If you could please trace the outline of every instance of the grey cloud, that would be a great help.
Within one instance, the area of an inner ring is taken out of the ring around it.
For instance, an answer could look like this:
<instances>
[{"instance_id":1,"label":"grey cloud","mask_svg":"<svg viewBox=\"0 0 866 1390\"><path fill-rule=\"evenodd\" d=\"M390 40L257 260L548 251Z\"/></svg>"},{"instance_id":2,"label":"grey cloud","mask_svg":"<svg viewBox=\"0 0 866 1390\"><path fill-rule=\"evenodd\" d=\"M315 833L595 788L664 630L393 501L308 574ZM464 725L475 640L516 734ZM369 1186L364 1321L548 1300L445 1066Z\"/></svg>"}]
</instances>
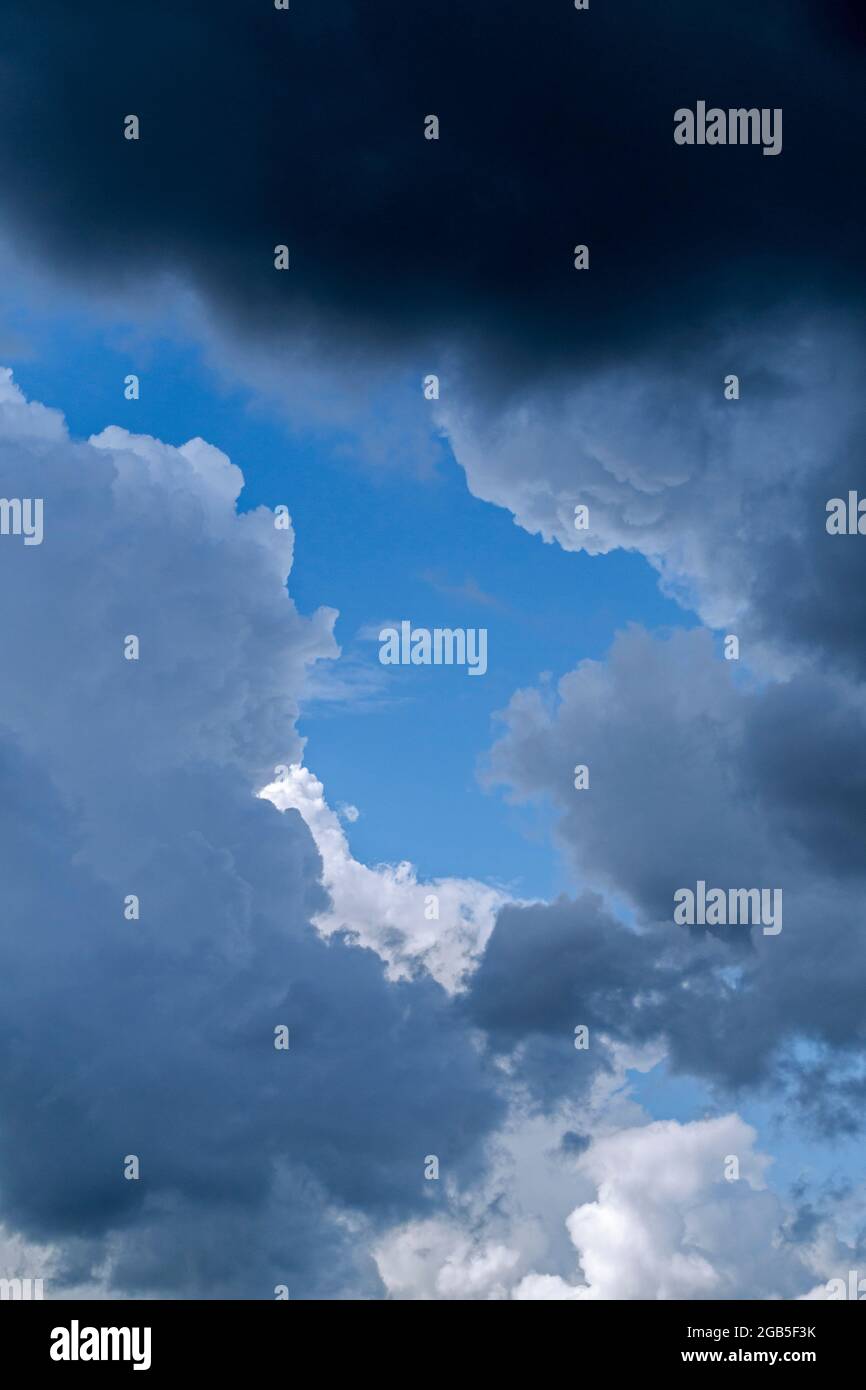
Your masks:
<instances>
[{"instance_id":1,"label":"grey cloud","mask_svg":"<svg viewBox=\"0 0 866 1390\"><path fill-rule=\"evenodd\" d=\"M389 985L373 952L317 936L309 917L326 907L319 856L300 815L255 798L256 787L302 747L293 724L308 662L333 654L329 612L301 618L285 591L292 535L275 531L270 513L235 514L240 472L199 441L179 450L113 430L86 445L69 441L60 417L25 403L6 376L0 379L0 448L9 492L45 497L45 538L38 548L4 536L0 545L0 612L5 644L0 688L6 720L0 751L4 925L0 947L1 1213L7 1226L65 1251L65 1280L80 1283L101 1267L115 1292L272 1297L275 1283L290 1283L293 1297L381 1291L367 1247L372 1232L430 1207L423 1158L437 1152L445 1180L470 1182L484 1164L484 1140L503 1112L495 1081L444 992L429 979ZM142 639L139 662L123 660L123 640L131 632ZM140 1182L122 1177L127 1153L141 1159ZM274 1050L274 1026L290 1027L290 1050ZM128 894L140 897L141 920L123 918Z\"/></svg>"},{"instance_id":2,"label":"grey cloud","mask_svg":"<svg viewBox=\"0 0 866 1390\"><path fill-rule=\"evenodd\" d=\"M586 900L503 911L472 990L475 1015L515 1047L522 1038L557 1034L571 1015L624 1040L664 1038L674 1067L734 1088L775 1080L790 1086L820 1120L820 1086L810 1084L795 1047L801 1040L855 1060L866 1043L862 1006L866 964L861 938L863 866L854 861L840 880L831 826L858 805L856 773L834 779L833 768L843 749L850 758L861 719L856 695L836 678L809 674L779 687L739 687L705 631L680 632L661 642L636 629L618 637L606 663L585 662L562 680L553 702L536 692L520 692L505 713L506 734L491 750L491 776L507 783L516 798L548 796L558 811L558 837L581 882L633 907L636 930L627 930ZM780 935L767 938L759 928L684 929L673 924L673 894L677 887L694 887L698 879L717 887L777 887L783 890L784 924ZM577 761L590 766L590 790L574 791L570 773ZM549 998L550 1010L532 1004Z\"/></svg>"},{"instance_id":3,"label":"grey cloud","mask_svg":"<svg viewBox=\"0 0 866 1390\"><path fill-rule=\"evenodd\" d=\"M828 536L826 502L858 486L865 435L859 400L864 357L862 332L844 313L832 319L795 304L783 315L734 324L721 318L706 323L698 342L588 370L576 381L519 387L494 404L459 386L440 406L439 417L474 494L509 509L522 527L566 549L601 554L618 547L641 551L658 571L662 587L712 627L739 635L747 662L779 673L817 658L848 674L862 675L866 552L856 537ZM725 401L722 387L729 372L740 375L740 400ZM574 529L577 504L589 506L589 530Z\"/></svg>"}]
</instances>

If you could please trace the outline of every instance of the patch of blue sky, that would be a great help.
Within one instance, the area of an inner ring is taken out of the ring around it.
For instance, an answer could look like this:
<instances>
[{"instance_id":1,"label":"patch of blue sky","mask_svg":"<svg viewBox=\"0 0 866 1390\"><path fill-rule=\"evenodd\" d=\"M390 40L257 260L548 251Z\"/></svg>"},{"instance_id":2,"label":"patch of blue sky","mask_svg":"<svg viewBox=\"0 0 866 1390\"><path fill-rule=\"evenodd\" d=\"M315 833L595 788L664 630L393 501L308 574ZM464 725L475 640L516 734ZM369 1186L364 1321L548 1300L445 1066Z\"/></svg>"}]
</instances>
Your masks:
<instances>
[{"instance_id":1,"label":"patch of blue sky","mask_svg":"<svg viewBox=\"0 0 866 1390\"><path fill-rule=\"evenodd\" d=\"M286 416L246 386L233 386L208 365L201 346L154 320L147 329L107 318L104 308L34 306L32 293L19 302L8 285L3 296L2 358L27 394L64 411L73 434L84 437L113 423L178 444L198 434L226 452L246 477L241 507L288 505L297 537L289 591L303 613L325 604L339 610L336 632L343 656L317 668L300 727L307 740L306 762L324 782L329 803L356 805L361 816L347 828L354 855L368 863L410 860L424 877L470 876L507 885L520 897L548 897L576 886L551 845L549 809L515 807L478 783L478 764L495 734L494 716L520 687L557 679L583 658L602 659L616 631L632 621L651 628L695 625L696 619L660 593L654 572L641 556L620 552L598 557L566 553L515 526L508 512L472 497L445 441L434 441L436 467L376 467L358 462L347 445L347 427L292 430ZM380 627L405 619L420 627L487 628L488 672L479 678L458 667L387 667L378 662ZM140 375L141 399L125 400L123 381L130 371ZM384 397L365 424L390 408Z\"/></svg>"}]
</instances>

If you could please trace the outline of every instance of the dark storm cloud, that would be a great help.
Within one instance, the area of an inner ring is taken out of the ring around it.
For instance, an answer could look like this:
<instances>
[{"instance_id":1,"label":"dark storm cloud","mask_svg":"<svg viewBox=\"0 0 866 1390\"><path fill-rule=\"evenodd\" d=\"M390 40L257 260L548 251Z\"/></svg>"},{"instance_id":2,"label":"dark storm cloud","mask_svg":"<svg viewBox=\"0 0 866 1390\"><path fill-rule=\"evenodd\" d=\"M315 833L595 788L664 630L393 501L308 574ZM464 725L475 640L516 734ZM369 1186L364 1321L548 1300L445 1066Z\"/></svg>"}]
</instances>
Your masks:
<instances>
[{"instance_id":1,"label":"dark storm cloud","mask_svg":"<svg viewBox=\"0 0 866 1390\"><path fill-rule=\"evenodd\" d=\"M583 1024L593 1029L604 1027L613 1018L625 1017L636 995L652 988L653 971L665 969L659 941L635 934L605 912L600 899L590 894L576 902L564 899L541 908L508 906L499 913L496 929L471 985L472 1015L491 1037L506 1046L531 1033L560 1032L566 1049L573 1050L575 1025ZM660 976L669 986L677 976L671 968ZM545 923L542 932L534 928L540 911ZM678 943L671 939L671 954Z\"/></svg>"},{"instance_id":2,"label":"dark storm cloud","mask_svg":"<svg viewBox=\"0 0 866 1390\"><path fill-rule=\"evenodd\" d=\"M569 1081L534 1069L544 1039L566 1053L573 1024L584 1023L627 1044L664 1038L673 1068L733 1088L772 1081L806 1109L825 1133L862 1123L855 1110L863 1087L860 1059L866 1042L863 886L866 872L858 847L864 810L863 780L858 771L864 713L858 692L832 676L809 672L775 688L739 689L706 631L680 632L661 642L636 629L618 637L605 664L585 662L560 682L557 699L519 691L505 713L506 734L492 751L492 771L518 798L549 797L559 815L558 834L582 881L626 899L635 909L637 932L616 923L590 898L504 910L473 982L467 1008L503 1052L524 1047L530 1079L541 1095ZM783 893L783 929L766 937L759 926L738 935L725 927L690 934L673 923L673 892L702 880L710 887L779 887ZM590 789L575 792L571 774L576 761L590 766Z\"/></svg>"},{"instance_id":3,"label":"dark storm cloud","mask_svg":"<svg viewBox=\"0 0 866 1390\"><path fill-rule=\"evenodd\" d=\"M295 2L289 10L222 0L24 4L10 0L0 19L0 183L4 218L38 259L63 274L136 285L150 269L167 268L194 282L231 323L251 332L313 333L321 345L400 347L416 337L440 336L539 368L667 337L680 350L704 317L748 313L796 297L850 300L863 294L860 168L862 48L842 41L848 6L737 0L704 9L698 26L692 3L621 0L578 13L568 1L439 0L433 5ZM769 158L756 148L683 148L673 144L673 112L702 98L711 105L784 108L784 152ZM578 241L591 246L591 273L574 272L572 249ZM291 272L273 271L273 246L284 241L292 250ZM133 112L142 120L140 143L123 140L122 119ZM432 112L442 120L440 141L423 139L423 119Z\"/></svg>"},{"instance_id":4,"label":"dark storm cloud","mask_svg":"<svg viewBox=\"0 0 866 1390\"><path fill-rule=\"evenodd\" d=\"M461 1008L484 1033L494 1054L518 1056L515 1074L536 1102L555 1105L564 1095L574 1099L582 1095L600 1070L609 1069L610 1059L601 1037L637 1045L662 1038L668 1020L667 1001L693 969L688 941L684 937L658 931L636 934L617 921L594 894L585 894L575 902L563 897L554 903L504 907L498 915L497 923ZM575 1048L575 1027L589 1028L589 1047ZM712 971L697 969L697 981L712 978ZM690 952L699 960L700 949Z\"/></svg>"},{"instance_id":5,"label":"dark storm cloud","mask_svg":"<svg viewBox=\"0 0 866 1390\"><path fill-rule=\"evenodd\" d=\"M861 535L836 535L827 533L828 503L834 498L848 503L849 490L864 496L864 459L866 455L866 412L862 407L862 375L852 387L849 428L843 440L832 440L830 429L816 429L807 444L811 470L806 476L792 478L776 498L767 497L764 513L764 533L749 576L745 570L743 588L756 618L756 633L794 649L812 651L821 659L862 680L866 674L866 552ZM769 520L775 511L777 526Z\"/></svg>"},{"instance_id":6,"label":"dark storm cloud","mask_svg":"<svg viewBox=\"0 0 866 1390\"><path fill-rule=\"evenodd\" d=\"M776 825L793 835L809 863L821 872L848 879L861 877L864 873L863 846L866 841L866 771L862 754L866 741L866 715L860 690L808 671L796 680L766 689L760 699L752 702L745 728L742 771L749 794L757 794Z\"/></svg>"},{"instance_id":7,"label":"dark storm cloud","mask_svg":"<svg viewBox=\"0 0 866 1390\"><path fill-rule=\"evenodd\" d=\"M301 751L294 720L306 662L333 653L328 614L298 615L285 589L293 539L266 510L236 514L241 472L200 440L178 449L115 429L84 445L70 441L59 415L24 401L4 371L0 376L0 468L12 494L44 498L45 531L40 546L6 534L0 547L1 701L5 724L0 742L0 1221L32 1240L64 1247L68 1260L58 1279L93 1279L100 1266L113 1290L172 1295L272 1297L276 1283L288 1283L294 1297L382 1292L369 1253L369 1234L432 1207L423 1159L435 1152L446 1180L471 1182L481 1170L484 1141L503 1113L496 1083L444 992L428 978L391 984L373 952L319 936L309 920L327 905L318 851L301 817L254 796L260 777ZM140 637L139 660L124 660L125 633ZM124 1158L140 1158L140 1181L124 1179ZM289 1050L274 1049L274 1028L290 1028ZM124 915L128 895L140 902L139 918Z\"/></svg>"},{"instance_id":8,"label":"dark storm cloud","mask_svg":"<svg viewBox=\"0 0 866 1390\"><path fill-rule=\"evenodd\" d=\"M315 900L317 868L307 829L294 812L282 817L269 803L231 796L230 786L211 778L209 792L220 813L184 829L175 810L165 844L135 876L144 909L141 923L123 922L121 883L95 882L72 865L76 840L56 813L49 844L41 806L30 822L26 782L45 784L37 768L24 766L5 745L0 779L4 804L19 807L15 821L4 815L4 929L0 948L3 1129L0 1150L4 1220L35 1240L88 1242L93 1265L113 1249L112 1287L141 1292L267 1297L284 1281L298 1297L376 1287L372 1266L353 1254L334 1213L351 1210L375 1227L428 1210L422 1176L424 1155L436 1151L446 1173L469 1180L480 1171L479 1141L500 1113L493 1091L441 991L432 982L389 986L373 953L322 941L303 916L304 898ZM273 1049L274 1024L291 1025L290 1052ZM141 1181L124 1181L123 1160L130 1153L141 1159ZM181 788L170 783L164 790L177 809Z\"/></svg>"}]
</instances>

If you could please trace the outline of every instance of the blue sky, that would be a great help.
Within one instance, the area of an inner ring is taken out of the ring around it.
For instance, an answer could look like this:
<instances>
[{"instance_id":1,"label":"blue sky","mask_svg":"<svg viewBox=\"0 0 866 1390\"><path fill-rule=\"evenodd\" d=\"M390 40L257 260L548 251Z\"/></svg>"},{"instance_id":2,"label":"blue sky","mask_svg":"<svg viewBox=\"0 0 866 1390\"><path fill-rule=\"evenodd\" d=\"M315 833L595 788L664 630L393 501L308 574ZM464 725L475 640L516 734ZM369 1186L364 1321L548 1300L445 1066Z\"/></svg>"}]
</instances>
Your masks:
<instances>
[{"instance_id":1,"label":"blue sky","mask_svg":"<svg viewBox=\"0 0 866 1390\"><path fill-rule=\"evenodd\" d=\"M299 726L308 741L305 761L325 783L331 803L357 805L362 816L347 829L355 855L367 863L411 860L425 878L451 874L501 882L518 897L548 897L574 889L573 877L552 847L545 807L517 808L479 784L478 769L495 732L494 717L519 687L557 679L584 658L602 659L616 631L633 622L657 629L693 625L698 619L661 594L656 575L642 555L617 550L604 557L568 554L517 527L506 511L473 497L445 439L438 442L436 469L414 467L411 458L379 471L360 458L347 431L292 431L291 423L249 390L228 388L173 324L141 326L74 311L37 313L7 289L3 319L13 331L6 357L27 394L62 409L75 436L86 437L113 422L178 445L199 434L227 453L245 475L241 509L288 504L297 535L289 590L302 613L326 604L339 610L336 632L349 673L322 671L350 685L339 698L310 701ZM472 680L460 669L414 668L410 674L378 664L378 642L363 634L402 617L426 627L487 627L489 635L488 673ZM126 401L122 385L129 371L140 374L141 400ZM407 393L421 372L400 384Z\"/></svg>"}]
</instances>

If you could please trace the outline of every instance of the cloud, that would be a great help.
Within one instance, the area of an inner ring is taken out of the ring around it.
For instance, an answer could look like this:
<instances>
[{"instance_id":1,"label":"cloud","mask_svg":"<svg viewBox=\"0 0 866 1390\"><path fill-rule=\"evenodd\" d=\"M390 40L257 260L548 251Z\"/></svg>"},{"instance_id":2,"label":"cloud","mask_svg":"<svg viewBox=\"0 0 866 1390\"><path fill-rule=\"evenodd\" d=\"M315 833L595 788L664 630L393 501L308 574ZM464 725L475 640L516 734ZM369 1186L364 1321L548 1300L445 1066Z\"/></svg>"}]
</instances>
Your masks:
<instances>
[{"instance_id":1,"label":"cloud","mask_svg":"<svg viewBox=\"0 0 866 1390\"><path fill-rule=\"evenodd\" d=\"M503 1071L509 1099L508 1115L488 1145L489 1161L483 1177L471 1186L447 1183L435 1214L395 1225L374 1243L376 1265L389 1297L420 1299L499 1299L508 1297L524 1276L540 1266L562 1277L574 1272L574 1251L564 1223L577 1200L590 1200L593 1185L575 1169L575 1147L562 1142L580 1124L587 1147L593 1134L640 1123L646 1117L628 1094L628 1070L648 1070L658 1058L648 1049L604 1048L606 1067L580 1067L571 1094L545 1113L534 1104L519 1066Z\"/></svg>"},{"instance_id":2,"label":"cloud","mask_svg":"<svg viewBox=\"0 0 866 1390\"><path fill-rule=\"evenodd\" d=\"M863 677L864 551L855 538L827 535L827 501L856 487L865 431L858 388L864 361L863 335L851 316L815 314L796 302L782 315L755 317L733 329L723 318L706 322L698 349L668 351L657 343L651 355L588 367L577 382L526 383L495 403L462 384L437 406L437 416L475 495L510 510L519 526L565 549L603 555L616 548L640 551L657 570L663 588L711 627L739 635L743 659L753 667L780 675L815 660ZM725 400L723 387L729 372L740 378L740 400ZM576 529L575 508L589 507L589 529Z\"/></svg>"},{"instance_id":3,"label":"cloud","mask_svg":"<svg viewBox=\"0 0 866 1390\"><path fill-rule=\"evenodd\" d=\"M323 883L329 897L328 908L315 916L315 924L326 938L338 932L373 950L387 963L390 979L410 979L422 967L449 992L458 990L479 959L494 927L497 912L509 898L503 891L474 881L448 878L419 883L411 863L367 867L353 858L338 816L326 804L323 786L308 769L295 765L287 769L285 778L265 786L261 794L281 810L296 808L312 833L323 863Z\"/></svg>"},{"instance_id":4,"label":"cloud","mask_svg":"<svg viewBox=\"0 0 866 1390\"><path fill-rule=\"evenodd\" d=\"M764 1173L768 1160L754 1150L755 1132L735 1114L683 1124L672 1121L657 1122L597 1139L577 1165L596 1184L596 1199L576 1207L566 1222L586 1281L578 1285L532 1273L514 1290L514 1298L607 1299L790 1298L803 1291L814 1271L807 1249L795 1247L786 1237L786 1213L776 1197L765 1188ZM739 1162L739 1178L730 1181L723 1175L733 1157Z\"/></svg>"},{"instance_id":5,"label":"cloud","mask_svg":"<svg viewBox=\"0 0 866 1390\"><path fill-rule=\"evenodd\" d=\"M506 606L498 598L485 592L472 576L467 576L462 584L450 584L441 572L433 570L425 570L421 576L422 580L439 593L472 605L497 609L506 612Z\"/></svg>"},{"instance_id":6,"label":"cloud","mask_svg":"<svg viewBox=\"0 0 866 1390\"><path fill-rule=\"evenodd\" d=\"M377 1266L391 1298L568 1301L608 1299L699 1299L816 1297L815 1280L854 1252L840 1243L828 1223L821 1221L807 1242L792 1239L792 1212L764 1184L769 1159L755 1149L756 1132L734 1113L683 1124L673 1121L645 1123L596 1134L586 1151L560 1172L556 1187L570 1186L572 1200L563 1220L569 1239L568 1269L552 1273L528 1223L489 1208L482 1219L439 1219L412 1223L389 1234L376 1249Z\"/></svg>"},{"instance_id":7,"label":"cloud","mask_svg":"<svg viewBox=\"0 0 866 1390\"><path fill-rule=\"evenodd\" d=\"M846 6L771 2L758 15L742 0L706 14L698 31L687 0L653 8L634 0L589 15L550 5L543 15L513 0L482 0L470 19L455 0L440 4L436 26L395 0L369 14L346 1L251 15L228 3L193 5L182 20L165 0L149 5L147 23L100 0L86 12L52 3L47 42L43 15L16 1L4 15L0 164L5 224L61 275L120 289L165 272L196 288L227 328L261 342L284 334L326 356L401 360L410 345L457 346L497 375L545 373L619 356L653 340L690 341L696 324L723 313L732 318L803 295L837 304L862 298L863 278L850 174L859 149L863 48L839 42ZM673 142L674 111L700 97L723 104L784 108L784 152L770 160L755 149L683 149ZM593 248L590 273L575 273L572 248L581 241ZM291 271L275 273L272 248L281 241L291 247ZM141 140L124 140L123 119L132 111L141 119ZM427 112L440 117L441 139L423 139ZM185 79L166 88L164 56ZM208 33L208 62L199 61L202 29ZM822 196L803 195L818 178Z\"/></svg>"},{"instance_id":8,"label":"cloud","mask_svg":"<svg viewBox=\"0 0 866 1390\"><path fill-rule=\"evenodd\" d=\"M401 1229L388 1238L377 1251L377 1263L381 1277L391 1297L401 1299L432 1300L503 1299L519 1259L519 1253L499 1244L478 1245L456 1224L432 1220Z\"/></svg>"},{"instance_id":9,"label":"cloud","mask_svg":"<svg viewBox=\"0 0 866 1390\"><path fill-rule=\"evenodd\" d=\"M828 1134L855 1124L865 1037L860 1002L866 980L866 955L861 948L863 866L844 852L854 842L830 828L848 823L854 836L861 808L854 750L860 736L864 706L859 688L831 673L806 672L778 685L737 681L706 631L675 632L661 641L636 628L618 636L605 662L584 661L551 691L518 691L503 716L505 733L491 751L489 774L519 800L547 798L557 813L556 836L580 884L632 916L631 928L616 923L597 897L504 909L472 986L469 1010L503 1050L558 1047L573 1024L584 1023L624 1041L664 1040L675 1068L734 1088L773 1081ZM749 927L684 928L673 925L674 892L700 880L713 887L778 887L783 893L783 930L775 937ZM575 792L572 773L577 762L590 767L590 789ZM538 1087L560 1086L555 1073L539 1064Z\"/></svg>"},{"instance_id":10,"label":"cloud","mask_svg":"<svg viewBox=\"0 0 866 1390\"><path fill-rule=\"evenodd\" d=\"M597 1199L574 1209L567 1222L585 1277L584 1296L594 1298L676 1298L754 1296L760 1286L752 1261L766 1259L781 1220L777 1201L762 1194L764 1162L753 1152L754 1133L734 1115L683 1125L668 1120L598 1140L578 1162L597 1185ZM741 1162L739 1182L727 1182L723 1175L729 1155Z\"/></svg>"},{"instance_id":11,"label":"cloud","mask_svg":"<svg viewBox=\"0 0 866 1390\"><path fill-rule=\"evenodd\" d=\"M330 911L319 852L298 811L278 811L255 794L279 763L297 761L303 748L293 724L310 662L334 656L331 611L299 616L285 590L293 540L265 509L237 515L242 475L220 452L197 440L179 449L111 427L87 443L71 440L58 413L25 401L7 373L0 377L0 458L9 495L44 499L44 543L28 547L14 534L0 538L0 621L4 635L0 784L4 932L0 948L0 1048L7 1061L0 1086L2 1218L12 1233L54 1250L53 1291L99 1284L117 1293L271 1298L276 1283L288 1283L293 1297L374 1294L381 1289L368 1247L377 1230L424 1210L423 1157L436 1151L446 1173L470 1183L503 1107L466 1025L430 977L390 984L374 952L320 937L311 920ZM140 1181L123 1178L127 1155L140 1159ZM123 658L129 635L141 641L138 661ZM273 1046L278 1024L289 1028L289 1050ZM124 913L132 894L140 901L139 917Z\"/></svg>"}]
</instances>

